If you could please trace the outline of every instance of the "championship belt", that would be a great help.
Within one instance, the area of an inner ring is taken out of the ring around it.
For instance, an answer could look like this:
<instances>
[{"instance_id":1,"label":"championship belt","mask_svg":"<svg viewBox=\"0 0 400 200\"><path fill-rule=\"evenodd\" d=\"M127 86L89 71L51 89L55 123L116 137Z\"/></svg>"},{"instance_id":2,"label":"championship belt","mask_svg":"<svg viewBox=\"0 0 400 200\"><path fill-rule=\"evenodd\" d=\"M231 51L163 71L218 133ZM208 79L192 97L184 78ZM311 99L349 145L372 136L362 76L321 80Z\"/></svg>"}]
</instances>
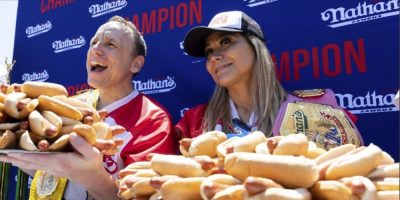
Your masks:
<instances>
[{"instance_id":1,"label":"championship belt","mask_svg":"<svg viewBox=\"0 0 400 200\"><path fill-rule=\"evenodd\" d=\"M295 102L293 103L288 103L284 117L279 131L281 135L298 134L305 134L310 142L312 141L316 143L318 147L328 150L334 147L350 143L360 147L360 142L358 135L353 126L346 117L344 112L342 110L336 109L329 105L318 104L306 102Z\"/></svg>"},{"instance_id":2,"label":"championship belt","mask_svg":"<svg viewBox=\"0 0 400 200\"><path fill-rule=\"evenodd\" d=\"M63 177L57 177L49 174L43 171L38 170L35 174L34 178L33 178L30 190L29 200L49 200L47 199L56 200L61 200L67 185L68 180ZM96 108L99 96L98 90L86 90L72 97L80 100L91 105Z\"/></svg>"}]
</instances>

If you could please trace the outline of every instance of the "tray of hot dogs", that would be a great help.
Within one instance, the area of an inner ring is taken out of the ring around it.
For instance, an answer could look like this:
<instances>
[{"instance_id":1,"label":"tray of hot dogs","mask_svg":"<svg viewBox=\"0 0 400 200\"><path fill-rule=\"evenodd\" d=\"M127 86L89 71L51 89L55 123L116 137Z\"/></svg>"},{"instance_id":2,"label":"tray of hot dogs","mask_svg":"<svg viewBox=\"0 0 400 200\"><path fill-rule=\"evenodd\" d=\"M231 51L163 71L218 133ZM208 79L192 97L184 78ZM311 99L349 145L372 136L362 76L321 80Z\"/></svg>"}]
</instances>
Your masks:
<instances>
[{"instance_id":1,"label":"tray of hot dogs","mask_svg":"<svg viewBox=\"0 0 400 200\"><path fill-rule=\"evenodd\" d=\"M260 132L254 132L242 138L227 138L224 132L212 131L191 139L181 139L180 144L181 155L150 154L147 161L129 164L124 170L120 171L117 183L119 190L118 195L124 199L162 199L166 200L175 199L187 200L200 199L213 200L229 199L233 200L240 199L291 199L296 200L327 199L331 200L346 199L352 200L399 199L399 165L391 156L374 144L358 147L352 144L348 144L332 148L327 151L319 147L313 142L309 142L304 134L293 134L286 136L278 136L267 138Z\"/></svg>"},{"instance_id":2,"label":"tray of hot dogs","mask_svg":"<svg viewBox=\"0 0 400 200\"><path fill-rule=\"evenodd\" d=\"M6 154L11 152L42 153L71 151L72 149L69 144L69 138L71 133L75 133L81 136L90 144L107 153L111 153L116 151L116 149L102 149L100 144L105 142L114 143L114 135L125 131L124 127L117 126L111 127L103 121L107 113L96 110L89 104L74 98L69 97L66 88L59 84L44 82L33 82L29 81L22 84L2 84L0 94L0 153Z\"/></svg>"}]
</instances>

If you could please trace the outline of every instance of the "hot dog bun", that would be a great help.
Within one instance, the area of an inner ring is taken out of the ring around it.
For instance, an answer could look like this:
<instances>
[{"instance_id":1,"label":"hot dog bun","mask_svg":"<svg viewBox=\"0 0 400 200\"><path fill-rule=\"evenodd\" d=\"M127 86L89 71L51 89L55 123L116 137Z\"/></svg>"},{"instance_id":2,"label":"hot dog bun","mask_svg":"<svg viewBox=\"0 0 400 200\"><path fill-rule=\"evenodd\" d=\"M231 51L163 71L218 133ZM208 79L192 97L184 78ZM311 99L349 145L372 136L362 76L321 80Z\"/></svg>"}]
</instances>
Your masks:
<instances>
[{"instance_id":1,"label":"hot dog bun","mask_svg":"<svg viewBox=\"0 0 400 200\"><path fill-rule=\"evenodd\" d=\"M39 151L39 150L35 144L32 140L30 135L28 131L25 131L21 136L19 142L19 147L22 149L30 151Z\"/></svg>"},{"instance_id":2,"label":"hot dog bun","mask_svg":"<svg viewBox=\"0 0 400 200\"><path fill-rule=\"evenodd\" d=\"M227 137L225 133L218 131L211 131L200 135L195 138L193 138L188 147L184 144L184 140L182 141L181 139L179 148L181 152L183 155L193 157L191 156L206 155L212 157L216 157L217 155L216 147L221 143L227 140Z\"/></svg>"},{"instance_id":3,"label":"hot dog bun","mask_svg":"<svg viewBox=\"0 0 400 200\"><path fill-rule=\"evenodd\" d=\"M76 133L85 139L90 145L94 145L96 142L96 133L94 129L94 128L89 125L85 124L80 124L78 125L74 125L72 129L72 131Z\"/></svg>"},{"instance_id":4,"label":"hot dog bun","mask_svg":"<svg viewBox=\"0 0 400 200\"><path fill-rule=\"evenodd\" d=\"M33 133L41 137L45 137L52 138L56 137L57 135L61 130L61 125L57 131L57 127L54 125L48 120L40 113L36 110L34 110L34 111L30 113L28 118L29 120L29 125L32 132Z\"/></svg>"},{"instance_id":5,"label":"hot dog bun","mask_svg":"<svg viewBox=\"0 0 400 200\"><path fill-rule=\"evenodd\" d=\"M107 123L103 122L96 122L92 124L92 126L94 129L96 133L96 137L99 139L111 139L113 137L110 126Z\"/></svg>"},{"instance_id":6,"label":"hot dog bun","mask_svg":"<svg viewBox=\"0 0 400 200\"><path fill-rule=\"evenodd\" d=\"M355 149L356 147L355 145L351 144L346 144L333 148L329 149L326 153L322 154L315 159L315 160L318 166L319 165L323 163L336 158L339 156L343 155L348 152Z\"/></svg>"},{"instance_id":7,"label":"hot dog bun","mask_svg":"<svg viewBox=\"0 0 400 200\"><path fill-rule=\"evenodd\" d=\"M381 165L377 166L374 170L367 175L368 178L376 178L393 177L399 177L399 163L395 163L393 164Z\"/></svg>"},{"instance_id":8,"label":"hot dog bun","mask_svg":"<svg viewBox=\"0 0 400 200\"><path fill-rule=\"evenodd\" d=\"M371 144L366 148L364 148L356 153L352 154L348 156L344 156L340 157L336 160L327 168L325 176L327 180L334 180L346 177L359 176L365 176L378 166L382 159L382 152L380 148L372 144Z\"/></svg>"},{"instance_id":9,"label":"hot dog bun","mask_svg":"<svg viewBox=\"0 0 400 200\"><path fill-rule=\"evenodd\" d=\"M70 135L69 134L65 134L60 137L55 141L48 147L48 151L61 151L63 150L68 146L69 142Z\"/></svg>"},{"instance_id":10,"label":"hot dog bun","mask_svg":"<svg viewBox=\"0 0 400 200\"><path fill-rule=\"evenodd\" d=\"M393 178L377 178L371 179L375 186L378 191L387 191L387 190L400 192L400 186L399 182L400 182L399 178L395 178L391 177Z\"/></svg>"},{"instance_id":11,"label":"hot dog bun","mask_svg":"<svg viewBox=\"0 0 400 200\"><path fill-rule=\"evenodd\" d=\"M247 198L249 200L263 200L267 199L280 200L312 200L311 195L309 191L307 189L303 188L294 189L276 188L270 188L261 193Z\"/></svg>"},{"instance_id":12,"label":"hot dog bun","mask_svg":"<svg viewBox=\"0 0 400 200\"><path fill-rule=\"evenodd\" d=\"M303 187L307 188L314 184L318 178L318 172L317 167L314 161L310 159L302 157L271 155L239 152L237 153L228 154L225 160L224 166L227 173L243 181L250 176L262 177L271 179L284 186L284 187L291 188Z\"/></svg>"},{"instance_id":13,"label":"hot dog bun","mask_svg":"<svg viewBox=\"0 0 400 200\"><path fill-rule=\"evenodd\" d=\"M217 193L213 196L212 200L242 200L245 192L245 189L243 185L233 185Z\"/></svg>"},{"instance_id":14,"label":"hot dog bun","mask_svg":"<svg viewBox=\"0 0 400 200\"><path fill-rule=\"evenodd\" d=\"M39 103L37 99L31 100L26 98L26 93L16 92L15 93L11 93L7 95L4 103L4 111L11 117L21 120L26 118L29 114L31 112L37 107ZM25 104L21 110L19 103L23 100L27 100Z\"/></svg>"},{"instance_id":15,"label":"hot dog bun","mask_svg":"<svg viewBox=\"0 0 400 200\"><path fill-rule=\"evenodd\" d=\"M75 120L82 121L83 117L82 113L77 109L72 106L57 99L53 97L50 97L45 95L41 95L38 97L39 103L39 110L48 110L53 112L57 114L58 115L70 118Z\"/></svg>"},{"instance_id":16,"label":"hot dog bun","mask_svg":"<svg viewBox=\"0 0 400 200\"><path fill-rule=\"evenodd\" d=\"M284 137L280 137L278 142L277 140L277 142L276 146L269 145L267 144L270 153L274 155L291 155L295 156L306 155L308 151L308 141L307 137L303 134L291 134Z\"/></svg>"},{"instance_id":17,"label":"hot dog bun","mask_svg":"<svg viewBox=\"0 0 400 200\"><path fill-rule=\"evenodd\" d=\"M204 200L215 199L216 194L234 185L238 185L242 183L241 181L237 179L230 175L224 174L215 174L206 178L202 183L200 188L201 192L201 195ZM220 195L219 199L223 198Z\"/></svg>"},{"instance_id":18,"label":"hot dog bun","mask_svg":"<svg viewBox=\"0 0 400 200\"><path fill-rule=\"evenodd\" d=\"M181 178L171 179L167 181L161 186L160 191L163 200L202 200L202 198L200 192L200 186L203 181L206 178L202 177L194 177L190 178Z\"/></svg>"},{"instance_id":19,"label":"hot dog bun","mask_svg":"<svg viewBox=\"0 0 400 200\"><path fill-rule=\"evenodd\" d=\"M232 137L227 140L221 143L217 146L217 154L220 158L224 159L227 154L233 152L233 144L236 140L241 139L238 137ZM227 148L231 148L230 150Z\"/></svg>"},{"instance_id":20,"label":"hot dog bun","mask_svg":"<svg viewBox=\"0 0 400 200\"><path fill-rule=\"evenodd\" d=\"M17 138L16 134L9 130L7 130L3 133L0 133L0 149L15 148L17 145Z\"/></svg>"},{"instance_id":21,"label":"hot dog bun","mask_svg":"<svg viewBox=\"0 0 400 200\"><path fill-rule=\"evenodd\" d=\"M36 98L40 96L41 95L53 96L60 95L66 96L69 94L68 93L65 87L59 84L53 83L44 82L32 81L25 81L21 86L21 91L25 93L28 97L32 98Z\"/></svg>"},{"instance_id":22,"label":"hot dog bun","mask_svg":"<svg viewBox=\"0 0 400 200\"><path fill-rule=\"evenodd\" d=\"M208 176L208 171L204 170L202 164L192 158L175 155L170 155L154 154L151 160L151 166L154 171L161 175L174 175L182 177L193 177ZM211 158L208 159L212 162Z\"/></svg>"},{"instance_id":23,"label":"hot dog bun","mask_svg":"<svg viewBox=\"0 0 400 200\"><path fill-rule=\"evenodd\" d=\"M83 116L88 116L88 115L92 117L94 123L97 122L101 122L102 120L102 118L95 108L94 108L90 105L78 99L73 98L64 96L55 96L53 97L74 107L80 111Z\"/></svg>"},{"instance_id":24,"label":"hot dog bun","mask_svg":"<svg viewBox=\"0 0 400 200\"><path fill-rule=\"evenodd\" d=\"M233 152L255 152L255 149L258 144L264 142L266 139L265 134L259 131L255 131L243 137L239 140L235 140L233 143Z\"/></svg>"}]
</instances>

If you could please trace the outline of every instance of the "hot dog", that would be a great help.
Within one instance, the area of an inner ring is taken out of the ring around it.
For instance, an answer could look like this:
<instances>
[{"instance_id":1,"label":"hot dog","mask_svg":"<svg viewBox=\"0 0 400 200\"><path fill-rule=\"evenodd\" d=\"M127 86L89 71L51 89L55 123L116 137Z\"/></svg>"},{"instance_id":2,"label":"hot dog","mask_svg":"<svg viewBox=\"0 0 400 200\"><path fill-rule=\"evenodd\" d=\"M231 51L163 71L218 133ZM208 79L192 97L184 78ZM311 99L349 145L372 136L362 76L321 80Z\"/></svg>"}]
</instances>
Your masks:
<instances>
[{"instance_id":1,"label":"hot dog","mask_svg":"<svg viewBox=\"0 0 400 200\"><path fill-rule=\"evenodd\" d=\"M0 149L15 148L17 145L17 138L16 134L9 130L7 130L3 133L0 133Z\"/></svg>"},{"instance_id":2,"label":"hot dog","mask_svg":"<svg viewBox=\"0 0 400 200\"><path fill-rule=\"evenodd\" d=\"M151 170L151 165L150 161L142 161L140 162L135 162L130 164L123 169L119 171L118 176L119 174L119 178L122 178L130 174L133 174L143 170Z\"/></svg>"},{"instance_id":3,"label":"hot dog","mask_svg":"<svg viewBox=\"0 0 400 200\"><path fill-rule=\"evenodd\" d=\"M44 95L40 95L38 98L39 104L39 110L48 110L53 112L60 116L68 117L69 118L80 121L84 118L82 114L79 110L74 107L55 98Z\"/></svg>"},{"instance_id":4,"label":"hot dog","mask_svg":"<svg viewBox=\"0 0 400 200\"><path fill-rule=\"evenodd\" d=\"M192 158L174 155L170 155L154 154L151 159L151 166L154 171L161 175L174 175L182 177L194 177L205 176L209 175L211 169L217 165L214 162L210 157L206 156L199 156Z\"/></svg>"},{"instance_id":5,"label":"hot dog","mask_svg":"<svg viewBox=\"0 0 400 200\"><path fill-rule=\"evenodd\" d=\"M30 81L25 81L21 86L21 91L25 93L28 97L32 98L36 98L40 96L41 95L53 96L60 95L66 96L69 94L68 93L65 87L59 84L53 83L44 82Z\"/></svg>"},{"instance_id":6,"label":"hot dog","mask_svg":"<svg viewBox=\"0 0 400 200\"><path fill-rule=\"evenodd\" d=\"M13 122L11 123L1 123L0 126L0 131L13 130L13 131L18 129L21 123L22 122Z\"/></svg>"},{"instance_id":7,"label":"hot dog","mask_svg":"<svg viewBox=\"0 0 400 200\"><path fill-rule=\"evenodd\" d=\"M190 178L179 178L171 179L162 184L160 189L160 193L163 199L164 200L202 200L202 198L200 192L200 186L203 181L206 178L202 177L192 177Z\"/></svg>"},{"instance_id":8,"label":"hot dog","mask_svg":"<svg viewBox=\"0 0 400 200\"><path fill-rule=\"evenodd\" d=\"M265 191L266 189L274 187L277 188L283 188L283 186L270 179L265 178L255 177L249 176L244 182L244 186L246 189L247 193L251 196L252 196Z\"/></svg>"},{"instance_id":9,"label":"hot dog","mask_svg":"<svg viewBox=\"0 0 400 200\"><path fill-rule=\"evenodd\" d=\"M232 186L241 184L242 182L239 180L229 175L225 174L215 174L206 178L202 183L200 189L202 198L205 200L216 199L222 199L221 195L217 195L217 194L226 189ZM227 195L232 197L235 195L229 194L231 193L227 193L223 196Z\"/></svg>"},{"instance_id":10,"label":"hot dog","mask_svg":"<svg viewBox=\"0 0 400 200\"><path fill-rule=\"evenodd\" d=\"M99 139L111 139L113 137L111 128L110 127L107 123L103 122L95 122L97 123L93 123L92 126L94 129L96 133L96 137Z\"/></svg>"},{"instance_id":11,"label":"hot dog","mask_svg":"<svg viewBox=\"0 0 400 200\"><path fill-rule=\"evenodd\" d=\"M255 152L255 149L258 144L265 141L266 139L265 134L259 131L255 131L243 137L239 140L235 140L231 146L227 148L232 148L232 150L226 150L229 152Z\"/></svg>"},{"instance_id":12,"label":"hot dog","mask_svg":"<svg viewBox=\"0 0 400 200\"><path fill-rule=\"evenodd\" d=\"M67 148L67 147L69 143L69 139L70 135L69 134L65 134L60 137L55 141L51 144L50 145L47 150L50 151L62 151Z\"/></svg>"},{"instance_id":13,"label":"hot dog","mask_svg":"<svg viewBox=\"0 0 400 200\"><path fill-rule=\"evenodd\" d=\"M260 153L264 151L265 153L275 155L289 155L298 156L302 155L304 156L307 154L308 150L308 141L307 137L303 134L289 134L291 135L283 136L277 136L269 138L266 139L266 142L262 143L265 147L260 146L261 144L258 145L258 150Z\"/></svg>"},{"instance_id":14,"label":"hot dog","mask_svg":"<svg viewBox=\"0 0 400 200\"><path fill-rule=\"evenodd\" d=\"M368 147L364 148L360 147L353 153L349 155L341 156L334 161L328 167L325 174L325 178L329 180L334 180L346 177L359 176L365 176L377 167L381 163L382 159L382 152L380 148L372 144L371 143Z\"/></svg>"},{"instance_id":15,"label":"hot dog","mask_svg":"<svg viewBox=\"0 0 400 200\"><path fill-rule=\"evenodd\" d=\"M367 178L360 176L356 176L352 177L348 177L340 179L340 181L344 183L347 187L350 187L353 196L355 196L362 200L372 200L377 198L376 188L374 184Z\"/></svg>"},{"instance_id":16,"label":"hot dog","mask_svg":"<svg viewBox=\"0 0 400 200\"><path fill-rule=\"evenodd\" d=\"M306 155L304 156L311 159L314 159L325 153L326 151L325 149L321 148L318 147L315 142L309 141L308 144L308 150Z\"/></svg>"},{"instance_id":17,"label":"hot dog","mask_svg":"<svg viewBox=\"0 0 400 200\"><path fill-rule=\"evenodd\" d=\"M39 151L39 150L36 145L32 140L30 135L28 131L25 131L21 136L19 142L19 147L22 149L30 151Z\"/></svg>"},{"instance_id":18,"label":"hot dog","mask_svg":"<svg viewBox=\"0 0 400 200\"><path fill-rule=\"evenodd\" d=\"M307 189L303 188L294 189L276 188L270 188L261 193L247 198L247 200L262 200L266 199L281 200L312 200L310 192Z\"/></svg>"},{"instance_id":19,"label":"hot dog","mask_svg":"<svg viewBox=\"0 0 400 200\"><path fill-rule=\"evenodd\" d=\"M74 125L72 129L72 131L76 133L85 139L89 144L94 145L96 142L96 133L94 129L94 128L89 125L85 124L81 124L77 125Z\"/></svg>"},{"instance_id":20,"label":"hot dog","mask_svg":"<svg viewBox=\"0 0 400 200\"><path fill-rule=\"evenodd\" d=\"M319 165L330 160L332 160L338 157L339 156L343 155L350 151L355 149L356 147L355 145L351 144L346 144L333 148L329 149L326 153L322 154L315 159L315 160L318 166Z\"/></svg>"},{"instance_id":21,"label":"hot dog","mask_svg":"<svg viewBox=\"0 0 400 200\"><path fill-rule=\"evenodd\" d=\"M54 98L59 100L72 106L80 111L83 116L91 116L93 120L93 122L99 122L103 120L102 118L95 108L94 108L90 105L84 102L77 99L64 96L55 96Z\"/></svg>"},{"instance_id":22,"label":"hot dog","mask_svg":"<svg viewBox=\"0 0 400 200\"><path fill-rule=\"evenodd\" d=\"M201 155L206 155L212 157L216 157L217 155L216 149L219 144L227 140L227 137L225 133L218 131L212 131L200 135L197 137L192 139L186 138L185 138L180 141L180 145L179 148L181 153L185 156L189 156L191 157Z\"/></svg>"},{"instance_id":23,"label":"hot dog","mask_svg":"<svg viewBox=\"0 0 400 200\"><path fill-rule=\"evenodd\" d=\"M374 178L370 180L374 183L374 184L378 192L379 191L395 191L400 192L399 190L400 190L399 178L390 177L388 178Z\"/></svg>"},{"instance_id":24,"label":"hot dog","mask_svg":"<svg viewBox=\"0 0 400 200\"><path fill-rule=\"evenodd\" d=\"M34 110L34 111L30 113L28 118L29 120L29 125L32 132L33 133L38 135L39 136L49 138L53 138L57 136L57 135L61 130L61 123L58 128L54 125L47 119L41 114L38 111ZM56 114L55 116L51 116L53 117L57 117ZM48 116L49 118L49 113ZM56 129L59 128L58 130Z\"/></svg>"},{"instance_id":25,"label":"hot dog","mask_svg":"<svg viewBox=\"0 0 400 200\"><path fill-rule=\"evenodd\" d=\"M338 180L318 181L310 190L314 198L315 197L321 199L331 200L342 199L347 200L345 199L353 200L351 199L369 200L373 200L377 198L377 194L376 189L373 183L368 179L364 177L360 176L355 176L353 177L349 177Z\"/></svg>"},{"instance_id":26,"label":"hot dog","mask_svg":"<svg viewBox=\"0 0 400 200\"><path fill-rule=\"evenodd\" d=\"M374 170L367 175L368 178L376 178L393 177L399 177L399 163L395 163L393 164L381 165L377 166Z\"/></svg>"},{"instance_id":27,"label":"hot dog","mask_svg":"<svg viewBox=\"0 0 400 200\"><path fill-rule=\"evenodd\" d=\"M245 180L247 177L252 176L267 178L271 179L287 188L309 187L317 181L318 177L318 170L314 160L302 157L273 155L240 152L236 153L228 154L225 160L224 166L227 173L241 180Z\"/></svg>"},{"instance_id":28,"label":"hot dog","mask_svg":"<svg viewBox=\"0 0 400 200\"><path fill-rule=\"evenodd\" d=\"M146 171L147 172L132 174L128 175L121 179L117 181L117 185L119 189L118 195L122 198L127 199L149 197L156 192L155 188L154 188L150 185L150 181L151 177L155 177L159 175L154 172Z\"/></svg>"},{"instance_id":29,"label":"hot dog","mask_svg":"<svg viewBox=\"0 0 400 200\"><path fill-rule=\"evenodd\" d=\"M221 143L217 146L217 154L220 158L224 159L228 153L232 153L232 151L233 143L237 140L241 138L237 137L232 137L227 140ZM229 146L229 151L231 152L228 152L228 148Z\"/></svg>"},{"instance_id":30,"label":"hot dog","mask_svg":"<svg viewBox=\"0 0 400 200\"><path fill-rule=\"evenodd\" d=\"M7 95L4 103L4 111L11 117L21 120L26 118L29 114L31 112L37 107L39 103L38 100L34 99L33 100L29 99L26 98L26 93L16 92L15 93L11 93Z\"/></svg>"}]
</instances>

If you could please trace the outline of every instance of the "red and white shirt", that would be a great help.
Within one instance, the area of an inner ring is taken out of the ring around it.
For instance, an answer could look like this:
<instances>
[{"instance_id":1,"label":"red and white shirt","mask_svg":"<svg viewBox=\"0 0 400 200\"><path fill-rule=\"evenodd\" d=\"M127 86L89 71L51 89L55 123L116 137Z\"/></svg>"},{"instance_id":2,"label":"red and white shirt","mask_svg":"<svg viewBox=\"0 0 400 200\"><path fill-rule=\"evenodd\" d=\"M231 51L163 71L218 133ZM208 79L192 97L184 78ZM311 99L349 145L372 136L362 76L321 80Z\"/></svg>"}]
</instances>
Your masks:
<instances>
[{"instance_id":1,"label":"red and white shirt","mask_svg":"<svg viewBox=\"0 0 400 200\"><path fill-rule=\"evenodd\" d=\"M104 168L115 178L117 178L118 171L122 169L127 165L134 162L146 160L146 155L149 153L176 154L177 150L177 144L174 135L172 121L170 115L160 104L135 90L127 96L111 104L104 108L109 114L104 121L111 126L116 125L122 126L127 130L122 134L115 136L124 140L124 142L115 156L104 156L103 161ZM87 192L84 188L74 183L69 182L64 195L64 199L87 199Z\"/></svg>"}]
</instances>

